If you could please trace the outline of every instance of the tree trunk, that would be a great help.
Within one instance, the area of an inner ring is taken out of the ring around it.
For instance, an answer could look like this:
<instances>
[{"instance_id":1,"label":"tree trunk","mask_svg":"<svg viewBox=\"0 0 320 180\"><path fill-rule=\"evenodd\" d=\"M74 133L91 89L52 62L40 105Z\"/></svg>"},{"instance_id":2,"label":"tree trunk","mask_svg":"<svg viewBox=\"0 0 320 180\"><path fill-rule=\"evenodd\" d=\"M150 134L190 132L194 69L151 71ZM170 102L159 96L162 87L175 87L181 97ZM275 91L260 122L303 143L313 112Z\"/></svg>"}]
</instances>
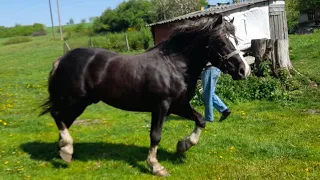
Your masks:
<instances>
[{"instance_id":1,"label":"tree trunk","mask_svg":"<svg viewBox=\"0 0 320 180\"><path fill-rule=\"evenodd\" d=\"M289 75L290 74L290 70L293 69L289 56L289 47L288 40L262 39L256 39L251 41L251 50L252 54L255 58L255 65L258 69L258 71L264 69L260 69L258 68L262 68L262 63L266 62L270 65L271 75L278 77L281 69L284 69L288 71Z\"/></svg>"}]
</instances>

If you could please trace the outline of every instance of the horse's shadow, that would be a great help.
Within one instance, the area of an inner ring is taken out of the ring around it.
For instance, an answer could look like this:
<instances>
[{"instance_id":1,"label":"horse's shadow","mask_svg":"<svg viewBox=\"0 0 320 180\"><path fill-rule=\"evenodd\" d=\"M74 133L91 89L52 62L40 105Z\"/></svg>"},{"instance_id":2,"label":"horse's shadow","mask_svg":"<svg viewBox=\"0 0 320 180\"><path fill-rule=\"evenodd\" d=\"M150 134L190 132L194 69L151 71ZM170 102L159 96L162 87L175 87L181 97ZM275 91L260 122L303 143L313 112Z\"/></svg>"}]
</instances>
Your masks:
<instances>
[{"instance_id":1,"label":"horse's shadow","mask_svg":"<svg viewBox=\"0 0 320 180\"><path fill-rule=\"evenodd\" d=\"M130 145L110 143L100 142L93 143L75 143L74 146L75 151L73 156L73 160L83 161L96 160L102 160L100 159L111 160L122 161L126 162L132 166L138 168L142 172L146 173L148 171L147 167L138 163L140 161L145 161L148 153L148 148L134 145ZM21 149L30 155L31 158L35 160L40 160L49 162L56 168L64 168L69 166L61 160L58 154L58 147L57 143L35 142L29 142L21 145ZM159 161L171 161L174 163L179 164L183 162L183 156L179 156L173 152L169 152L160 148L158 151L158 157L157 155Z\"/></svg>"}]
</instances>

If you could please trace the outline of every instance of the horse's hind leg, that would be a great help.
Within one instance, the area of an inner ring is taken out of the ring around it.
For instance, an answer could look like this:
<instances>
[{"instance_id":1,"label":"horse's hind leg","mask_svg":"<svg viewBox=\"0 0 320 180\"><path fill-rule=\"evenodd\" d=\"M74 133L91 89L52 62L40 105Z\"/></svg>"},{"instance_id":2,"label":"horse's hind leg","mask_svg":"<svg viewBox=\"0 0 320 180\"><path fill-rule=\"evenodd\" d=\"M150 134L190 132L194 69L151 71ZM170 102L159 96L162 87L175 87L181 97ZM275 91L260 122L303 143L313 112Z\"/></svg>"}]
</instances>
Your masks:
<instances>
[{"instance_id":1,"label":"horse's hind leg","mask_svg":"<svg viewBox=\"0 0 320 180\"><path fill-rule=\"evenodd\" d=\"M184 152L185 152L193 146L197 144L199 140L201 133L202 129L205 128L205 122L202 115L195 110L188 102L185 106L180 106L179 110L174 113L182 117L196 121L195 122L195 127L192 133L188 136L178 142L177 147L177 153L180 154L184 154Z\"/></svg>"},{"instance_id":2,"label":"horse's hind leg","mask_svg":"<svg viewBox=\"0 0 320 180\"><path fill-rule=\"evenodd\" d=\"M151 144L149 151L149 153L147 159L147 163L150 170L153 174L160 176L169 176L169 174L163 166L158 162L157 157L157 149L161 139L162 129L164 118L168 111L170 105L169 101L164 101L160 103L159 104L152 113L152 118L150 134Z\"/></svg>"},{"instance_id":3,"label":"horse's hind leg","mask_svg":"<svg viewBox=\"0 0 320 180\"><path fill-rule=\"evenodd\" d=\"M84 111L88 104L82 103L78 103L80 104L74 104L68 107L61 110L57 110L53 107L51 111L51 114L54 119L59 130L59 145L60 149L59 153L62 159L67 162L71 162L72 158L73 150L73 139L69 132L69 129L75 119Z\"/></svg>"}]
</instances>

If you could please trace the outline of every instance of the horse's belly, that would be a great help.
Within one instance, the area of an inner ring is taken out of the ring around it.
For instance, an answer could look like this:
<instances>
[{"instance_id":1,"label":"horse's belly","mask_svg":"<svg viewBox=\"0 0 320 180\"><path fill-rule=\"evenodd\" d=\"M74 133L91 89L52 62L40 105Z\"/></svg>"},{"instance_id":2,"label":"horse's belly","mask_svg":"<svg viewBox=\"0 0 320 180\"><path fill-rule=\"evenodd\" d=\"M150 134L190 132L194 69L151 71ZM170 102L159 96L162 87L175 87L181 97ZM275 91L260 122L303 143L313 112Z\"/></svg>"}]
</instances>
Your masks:
<instances>
[{"instance_id":1,"label":"horse's belly","mask_svg":"<svg viewBox=\"0 0 320 180\"><path fill-rule=\"evenodd\" d=\"M126 97L118 98L111 97L109 98L104 98L101 100L107 104L120 109L130 111L147 112L151 112L151 108L152 110L150 103L147 102L141 99L130 98Z\"/></svg>"}]
</instances>

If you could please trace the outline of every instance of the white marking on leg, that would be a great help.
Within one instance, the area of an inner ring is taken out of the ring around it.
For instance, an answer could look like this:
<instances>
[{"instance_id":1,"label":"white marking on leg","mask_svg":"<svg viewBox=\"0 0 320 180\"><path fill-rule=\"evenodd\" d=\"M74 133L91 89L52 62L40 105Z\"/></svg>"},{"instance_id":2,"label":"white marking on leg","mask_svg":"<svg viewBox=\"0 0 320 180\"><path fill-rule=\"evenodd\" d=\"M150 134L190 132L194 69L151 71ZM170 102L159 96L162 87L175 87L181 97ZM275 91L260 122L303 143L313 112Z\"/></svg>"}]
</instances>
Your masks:
<instances>
[{"instance_id":1,"label":"white marking on leg","mask_svg":"<svg viewBox=\"0 0 320 180\"><path fill-rule=\"evenodd\" d=\"M196 145L198 143L202 130L200 127L196 126L193 131L192 134L191 133L189 140L190 138L190 143L194 145Z\"/></svg>"},{"instance_id":2,"label":"white marking on leg","mask_svg":"<svg viewBox=\"0 0 320 180\"><path fill-rule=\"evenodd\" d=\"M59 147L60 145L61 151L63 151L65 153L72 155L73 153L73 139L70 134L67 128L66 128L62 130L60 130L60 136L61 138L59 142Z\"/></svg>"},{"instance_id":3,"label":"white marking on leg","mask_svg":"<svg viewBox=\"0 0 320 180\"><path fill-rule=\"evenodd\" d=\"M177 152L181 154L182 154L192 147L193 146L197 144L199 140L201 134L202 128L197 126L196 126L190 136L186 136L183 140L179 141L177 145Z\"/></svg>"},{"instance_id":4,"label":"white marking on leg","mask_svg":"<svg viewBox=\"0 0 320 180\"><path fill-rule=\"evenodd\" d=\"M147 162L149 169L152 173L153 174L160 176L168 176L170 175L160 163L158 162L157 157L157 150L158 146L152 146L154 147L150 147L149 152L147 159Z\"/></svg>"}]
</instances>

